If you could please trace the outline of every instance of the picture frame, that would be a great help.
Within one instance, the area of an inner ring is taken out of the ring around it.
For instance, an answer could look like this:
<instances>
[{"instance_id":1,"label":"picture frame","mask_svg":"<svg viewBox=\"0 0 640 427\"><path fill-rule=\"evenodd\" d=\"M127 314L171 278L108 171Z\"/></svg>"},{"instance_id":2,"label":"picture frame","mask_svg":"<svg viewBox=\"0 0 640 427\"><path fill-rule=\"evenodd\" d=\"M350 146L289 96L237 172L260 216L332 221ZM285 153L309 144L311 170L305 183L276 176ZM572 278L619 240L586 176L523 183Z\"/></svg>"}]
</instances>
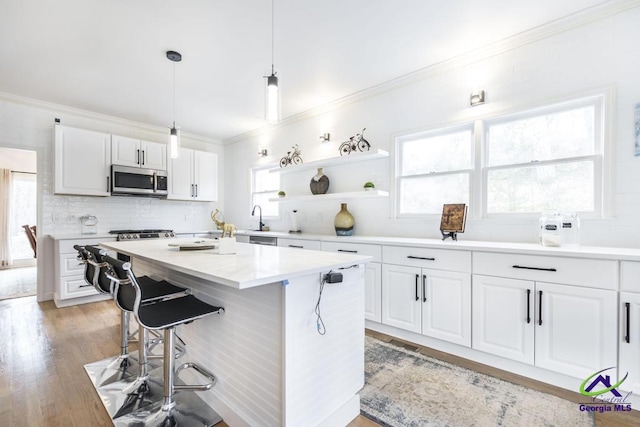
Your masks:
<instances>
[{"instance_id":1,"label":"picture frame","mask_svg":"<svg viewBox=\"0 0 640 427\"><path fill-rule=\"evenodd\" d=\"M444 204L443 209L440 226L440 231L444 232L463 233L465 229L467 210L466 204Z\"/></svg>"}]
</instances>

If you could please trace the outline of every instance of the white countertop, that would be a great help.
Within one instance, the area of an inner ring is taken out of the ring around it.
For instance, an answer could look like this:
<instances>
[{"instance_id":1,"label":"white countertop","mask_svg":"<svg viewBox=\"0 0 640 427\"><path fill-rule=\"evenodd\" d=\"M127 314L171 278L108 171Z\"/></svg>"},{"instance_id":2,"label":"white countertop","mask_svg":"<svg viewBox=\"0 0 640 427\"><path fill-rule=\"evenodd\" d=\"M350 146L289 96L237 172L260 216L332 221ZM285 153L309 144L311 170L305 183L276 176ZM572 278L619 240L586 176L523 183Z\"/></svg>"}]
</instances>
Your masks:
<instances>
[{"instance_id":1,"label":"white countertop","mask_svg":"<svg viewBox=\"0 0 640 427\"><path fill-rule=\"evenodd\" d=\"M372 257L360 255L315 251L240 243L236 244L237 254L220 255L217 249L181 251L175 247L168 247L169 243L191 243L204 240L217 244L217 240L197 238L180 238L137 241L113 242L100 243L103 247L138 258L160 263L172 269L218 283L242 289L278 282L283 282L292 278L331 270L369 262Z\"/></svg>"},{"instance_id":2,"label":"white countertop","mask_svg":"<svg viewBox=\"0 0 640 427\"><path fill-rule=\"evenodd\" d=\"M313 240L325 242L335 242L375 244L420 247L442 249L463 250L536 255L587 258L610 259L636 261L640 261L640 248L627 248L592 246L574 246L546 247L536 243L497 242L464 240L464 235L460 235L458 241L436 239L383 236L342 236L302 233L293 233L273 231L264 232L249 230L238 230L237 235L254 235L294 239ZM109 234L77 235L51 235L50 237L55 240L108 237L115 237ZM219 234L220 230L207 230L187 233L199 234L212 233Z\"/></svg>"}]
</instances>

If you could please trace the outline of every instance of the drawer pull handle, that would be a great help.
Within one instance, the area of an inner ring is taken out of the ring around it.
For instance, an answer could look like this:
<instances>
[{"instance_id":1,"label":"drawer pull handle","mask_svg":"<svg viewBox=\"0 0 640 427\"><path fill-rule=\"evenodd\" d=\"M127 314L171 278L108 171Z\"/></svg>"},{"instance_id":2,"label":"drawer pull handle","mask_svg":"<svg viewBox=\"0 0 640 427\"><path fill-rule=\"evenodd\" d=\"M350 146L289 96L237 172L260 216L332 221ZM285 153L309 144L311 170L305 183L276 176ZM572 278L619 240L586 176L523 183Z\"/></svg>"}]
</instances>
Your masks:
<instances>
[{"instance_id":1,"label":"drawer pull handle","mask_svg":"<svg viewBox=\"0 0 640 427\"><path fill-rule=\"evenodd\" d=\"M626 343L630 343L630 303L626 301L625 305L626 313L626 334L624 338Z\"/></svg>"},{"instance_id":2,"label":"drawer pull handle","mask_svg":"<svg viewBox=\"0 0 640 427\"><path fill-rule=\"evenodd\" d=\"M302 249L304 247L300 245L295 245L289 244L288 247L294 248L298 248Z\"/></svg>"},{"instance_id":3,"label":"drawer pull handle","mask_svg":"<svg viewBox=\"0 0 640 427\"><path fill-rule=\"evenodd\" d=\"M355 250L351 250L339 249L336 251L341 252L352 253L356 253L359 251Z\"/></svg>"},{"instance_id":4,"label":"drawer pull handle","mask_svg":"<svg viewBox=\"0 0 640 427\"><path fill-rule=\"evenodd\" d=\"M423 275L422 278L422 286L423 298L423 302L425 302L427 301L426 292L426 275Z\"/></svg>"},{"instance_id":5,"label":"drawer pull handle","mask_svg":"<svg viewBox=\"0 0 640 427\"><path fill-rule=\"evenodd\" d=\"M527 323L528 325L531 321L530 314L530 298L531 290L529 289L527 289L527 297L526 295L527 303Z\"/></svg>"},{"instance_id":6,"label":"drawer pull handle","mask_svg":"<svg viewBox=\"0 0 640 427\"><path fill-rule=\"evenodd\" d=\"M524 269L533 270L544 271L555 272L558 270L555 268L548 268L534 267L515 265L513 265L512 268L519 269Z\"/></svg>"},{"instance_id":7,"label":"drawer pull handle","mask_svg":"<svg viewBox=\"0 0 640 427\"><path fill-rule=\"evenodd\" d=\"M416 274L415 277L415 300L418 301L419 301L419 290L418 288L419 274Z\"/></svg>"},{"instance_id":8,"label":"drawer pull handle","mask_svg":"<svg viewBox=\"0 0 640 427\"><path fill-rule=\"evenodd\" d=\"M94 286L90 284L84 284L77 287L81 288L88 287Z\"/></svg>"},{"instance_id":9,"label":"drawer pull handle","mask_svg":"<svg viewBox=\"0 0 640 427\"><path fill-rule=\"evenodd\" d=\"M539 317L539 326L543 325L542 324L542 299L543 291L540 290L539 293Z\"/></svg>"},{"instance_id":10,"label":"drawer pull handle","mask_svg":"<svg viewBox=\"0 0 640 427\"><path fill-rule=\"evenodd\" d=\"M420 260L435 261L435 258L429 257L421 257L409 255L409 256L406 257L409 259L416 259Z\"/></svg>"}]
</instances>

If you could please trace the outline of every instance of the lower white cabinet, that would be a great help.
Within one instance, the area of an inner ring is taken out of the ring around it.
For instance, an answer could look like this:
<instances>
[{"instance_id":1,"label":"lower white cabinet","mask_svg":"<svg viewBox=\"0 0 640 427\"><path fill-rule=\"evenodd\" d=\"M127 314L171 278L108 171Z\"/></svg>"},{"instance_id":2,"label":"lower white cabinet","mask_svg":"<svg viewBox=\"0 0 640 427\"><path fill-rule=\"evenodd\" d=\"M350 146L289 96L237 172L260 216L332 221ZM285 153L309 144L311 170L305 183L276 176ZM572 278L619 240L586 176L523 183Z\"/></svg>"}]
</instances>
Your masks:
<instances>
[{"instance_id":1,"label":"lower white cabinet","mask_svg":"<svg viewBox=\"0 0 640 427\"><path fill-rule=\"evenodd\" d=\"M583 379L602 369L616 365L616 335L617 325L616 304L617 296L615 291L490 276L473 275L473 348L574 377Z\"/></svg>"},{"instance_id":2,"label":"lower white cabinet","mask_svg":"<svg viewBox=\"0 0 640 427\"><path fill-rule=\"evenodd\" d=\"M471 343L471 279L468 273L427 269L422 268L387 264L382 264L382 323L391 326L461 345L469 347Z\"/></svg>"},{"instance_id":3,"label":"lower white cabinet","mask_svg":"<svg viewBox=\"0 0 640 427\"><path fill-rule=\"evenodd\" d=\"M365 307L364 311L366 320L376 321L380 323L382 320L382 305L381 264L379 263L371 262L366 264L365 279Z\"/></svg>"},{"instance_id":4,"label":"lower white cabinet","mask_svg":"<svg viewBox=\"0 0 640 427\"><path fill-rule=\"evenodd\" d=\"M78 252L72 247L75 245L97 245L101 242L106 241L115 241L115 238L82 238L84 239L55 240L54 245L55 267L54 266L55 288L54 301L57 307L61 307L96 301L110 298L110 295L99 294L92 285L88 284L84 278L84 264L77 260ZM115 256L112 252L110 255Z\"/></svg>"},{"instance_id":5,"label":"lower white cabinet","mask_svg":"<svg viewBox=\"0 0 640 427\"><path fill-rule=\"evenodd\" d=\"M635 395L640 394L640 293L620 292L620 332L621 340L619 346L618 378L620 379L628 373L628 377L619 388L625 391L631 391Z\"/></svg>"}]
</instances>

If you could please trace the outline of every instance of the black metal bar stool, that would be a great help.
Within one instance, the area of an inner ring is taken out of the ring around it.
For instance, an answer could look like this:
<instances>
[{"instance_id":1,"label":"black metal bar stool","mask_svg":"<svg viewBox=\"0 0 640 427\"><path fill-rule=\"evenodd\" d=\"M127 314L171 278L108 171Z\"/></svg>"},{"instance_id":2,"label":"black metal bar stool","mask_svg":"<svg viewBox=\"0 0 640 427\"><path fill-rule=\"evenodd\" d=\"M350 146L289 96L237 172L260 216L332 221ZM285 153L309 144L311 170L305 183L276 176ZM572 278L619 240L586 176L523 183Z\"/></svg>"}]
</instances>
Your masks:
<instances>
[{"instance_id":1,"label":"black metal bar stool","mask_svg":"<svg viewBox=\"0 0 640 427\"><path fill-rule=\"evenodd\" d=\"M224 314L224 308L211 305L200 300L193 295L150 303L144 301L141 286L131 269L131 264L108 256L103 258L113 269L106 275L116 283L116 300L120 306L131 308L141 327L152 330L164 330L163 387L163 401L113 420L116 426L212 426L223 419L194 393L175 393L190 390L202 391L211 389L216 381L216 377L209 371L194 363L184 363L175 368L175 332L176 326L188 323L212 314ZM177 375L184 369L192 368L210 382L200 385L190 385L176 384Z\"/></svg>"},{"instance_id":2,"label":"black metal bar stool","mask_svg":"<svg viewBox=\"0 0 640 427\"><path fill-rule=\"evenodd\" d=\"M157 375L155 382L150 378L149 369L149 352L152 341L147 328L139 327L140 335L137 364L133 365L128 349L129 336L128 327L131 310L122 307L115 301L121 312L121 353L114 362L111 358L85 365L85 369L89 375L108 412L112 418L117 417L138 409L161 399L161 374ZM109 265L102 259L106 254L106 250L93 246L86 246L78 249L81 256L86 256L87 270L85 277L92 281L98 291L104 293L111 292L116 297L116 288L113 282L106 275ZM185 296L191 293L189 289L177 286L165 281L157 281L142 275L140 284L142 292L143 301L148 303L165 299ZM180 351L184 354L184 348L179 346Z\"/></svg>"}]
</instances>

